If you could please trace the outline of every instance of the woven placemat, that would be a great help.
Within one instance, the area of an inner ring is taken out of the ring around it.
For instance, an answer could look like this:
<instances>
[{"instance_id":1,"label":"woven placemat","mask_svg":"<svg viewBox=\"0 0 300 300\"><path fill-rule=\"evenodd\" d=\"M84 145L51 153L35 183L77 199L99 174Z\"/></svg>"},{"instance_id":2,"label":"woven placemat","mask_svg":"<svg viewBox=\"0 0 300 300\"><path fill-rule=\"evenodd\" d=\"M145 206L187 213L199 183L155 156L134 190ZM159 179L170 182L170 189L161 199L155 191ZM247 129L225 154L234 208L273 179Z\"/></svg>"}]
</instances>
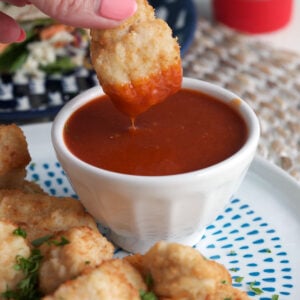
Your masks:
<instances>
[{"instance_id":1,"label":"woven placemat","mask_svg":"<svg viewBox=\"0 0 300 300\"><path fill-rule=\"evenodd\" d=\"M205 20L200 20L197 25L194 42L183 59L184 76L201 79L224 87L235 93L247 102L255 111L260 119L261 129L261 137L257 153L282 168L300 181L300 60L300 55L273 47L254 38L237 32L222 25Z\"/></svg>"}]
</instances>

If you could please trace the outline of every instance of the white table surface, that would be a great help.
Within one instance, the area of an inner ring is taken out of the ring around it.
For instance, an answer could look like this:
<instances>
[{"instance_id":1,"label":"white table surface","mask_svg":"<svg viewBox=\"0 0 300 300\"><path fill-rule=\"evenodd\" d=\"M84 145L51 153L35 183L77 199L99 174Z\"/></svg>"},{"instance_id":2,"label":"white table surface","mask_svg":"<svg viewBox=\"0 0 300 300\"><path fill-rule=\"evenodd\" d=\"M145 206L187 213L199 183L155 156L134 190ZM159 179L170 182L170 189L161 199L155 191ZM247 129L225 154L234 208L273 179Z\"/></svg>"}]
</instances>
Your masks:
<instances>
[{"instance_id":1,"label":"white table surface","mask_svg":"<svg viewBox=\"0 0 300 300\"><path fill-rule=\"evenodd\" d=\"M277 31L271 33L265 34L260 34L252 36L254 38L260 39L266 42L270 43L274 46L289 50L295 51L300 53L300 0L294 0L293 14L291 20L287 26ZM211 6L211 0L194 0L196 4L199 17L213 18L213 14Z\"/></svg>"}]
</instances>

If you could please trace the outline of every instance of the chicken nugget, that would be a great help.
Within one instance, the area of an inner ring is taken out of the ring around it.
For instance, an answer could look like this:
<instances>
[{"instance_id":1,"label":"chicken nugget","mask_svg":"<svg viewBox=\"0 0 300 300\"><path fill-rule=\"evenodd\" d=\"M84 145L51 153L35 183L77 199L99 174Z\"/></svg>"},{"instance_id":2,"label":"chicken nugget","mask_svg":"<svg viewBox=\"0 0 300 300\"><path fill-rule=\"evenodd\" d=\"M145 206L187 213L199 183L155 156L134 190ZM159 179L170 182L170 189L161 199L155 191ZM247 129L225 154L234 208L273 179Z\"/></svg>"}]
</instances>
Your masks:
<instances>
[{"instance_id":1,"label":"chicken nugget","mask_svg":"<svg viewBox=\"0 0 300 300\"><path fill-rule=\"evenodd\" d=\"M223 267L205 258L196 250L190 247L174 243L159 242L154 245L145 255L143 260L146 267L150 272L153 279L153 290L158 296L164 298L205 300L209 296L215 294L219 283L224 282L231 282L231 278L229 272Z\"/></svg>"},{"instance_id":2,"label":"chicken nugget","mask_svg":"<svg viewBox=\"0 0 300 300\"><path fill-rule=\"evenodd\" d=\"M57 233L44 243L40 248L41 253L43 257L39 271L39 277L40 289L44 294L48 294L54 292L60 284L77 276L85 269L88 267L95 267L105 260L111 259L113 257L114 247L104 236L88 227L74 227L68 230Z\"/></svg>"},{"instance_id":3,"label":"chicken nugget","mask_svg":"<svg viewBox=\"0 0 300 300\"><path fill-rule=\"evenodd\" d=\"M181 88L182 78L182 71L180 53L180 48L178 44L177 39L172 37L172 32L167 23L160 19L155 18L154 11L146 0L137 0L138 9L134 15L125 21L117 28L101 30L95 29L91 29L91 59L99 81L104 91L110 98L118 109L132 118L132 119L152 106L164 100L169 96L176 92Z\"/></svg>"},{"instance_id":4,"label":"chicken nugget","mask_svg":"<svg viewBox=\"0 0 300 300\"><path fill-rule=\"evenodd\" d=\"M0 125L0 188L17 188L22 187L24 179L26 175L26 165L30 162L31 158L28 149L27 143L24 135L21 129L17 125L13 124L11 125Z\"/></svg>"},{"instance_id":5,"label":"chicken nugget","mask_svg":"<svg viewBox=\"0 0 300 300\"><path fill-rule=\"evenodd\" d=\"M67 282L63 284L51 295L44 297L43 300L60 300L58 299L71 300L97 299L106 300L140 300L139 291L147 289L139 273L128 263L124 260L118 259L112 259L114 260L105 261L97 268L87 270L80 276L73 280Z\"/></svg>"},{"instance_id":6,"label":"chicken nugget","mask_svg":"<svg viewBox=\"0 0 300 300\"><path fill-rule=\"evenodd\" d=\"M16 233L18 226L10 222L0 221L0 238L1 242L0 251L0 300L1 298L1 294L6 292L6 291L15 289L17 285L24 277L24 273L20 270L14 267L17 263L17 257L21 257L28 258L31 252L28 244L25 238L21 236Z\"/></svg>"},{"instance_id":7,"label":"chicken nugget","mask_svg":"<svg viewBox=\"0 0 300 300\"><path fill-rule=\"evenodd\" d=\"M75 199L66 197L62 198L55 197L44 194L37 194L27 193L17 190L0 190L0 220L6 220L11 221L17 224L21 224L27 233L28 240L31 241L46 235L52 234L58 231L66 230L72 227L79 226L87 226L98 232L96 223L92 217L87 213L81 203Z\"/></svg>"}]
</instances>

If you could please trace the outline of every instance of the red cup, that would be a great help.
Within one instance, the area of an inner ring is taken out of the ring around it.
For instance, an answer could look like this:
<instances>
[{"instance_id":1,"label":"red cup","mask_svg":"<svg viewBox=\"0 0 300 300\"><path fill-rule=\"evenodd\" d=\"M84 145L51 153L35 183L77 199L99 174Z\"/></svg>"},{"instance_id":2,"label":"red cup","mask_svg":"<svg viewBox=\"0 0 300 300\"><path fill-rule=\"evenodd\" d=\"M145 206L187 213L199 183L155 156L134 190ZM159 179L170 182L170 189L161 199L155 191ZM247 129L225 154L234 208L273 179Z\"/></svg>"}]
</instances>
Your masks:
<instances>
[{"instance_id":1,"label":"red cup","mask_svg":"<svg viewBox=\"0 0 300 300\"><path fill-rule=\"evenodd\" d=\"M284 27L289 21L291 17L293 2L293 0L213 0L213 8L215 19L223 23L228 26L241 31L254 34L274 31Z\"/></svg>"}]
</instances>

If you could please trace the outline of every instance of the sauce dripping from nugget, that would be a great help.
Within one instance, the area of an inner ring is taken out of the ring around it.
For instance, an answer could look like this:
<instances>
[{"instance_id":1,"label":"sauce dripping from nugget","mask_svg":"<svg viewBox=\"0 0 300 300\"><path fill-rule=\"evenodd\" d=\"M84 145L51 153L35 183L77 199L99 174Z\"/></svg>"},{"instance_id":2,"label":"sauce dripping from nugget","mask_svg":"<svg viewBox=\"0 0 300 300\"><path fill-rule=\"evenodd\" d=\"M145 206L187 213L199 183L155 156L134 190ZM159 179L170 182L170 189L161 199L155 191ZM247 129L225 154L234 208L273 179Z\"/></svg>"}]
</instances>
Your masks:
<instances>
[{"instance_id":1,"label":"sauce dripping from nugget","mask_svg":"<svg viewBox=\"0 0 300 300\"><path fill-rule=\"evenodd\" d=\"M135 117L149 109L150 107L163 101L169 96L175 93L181 88L182 78L182 71L180 53L180 48L178 44L177 39L172 37L172 32L167 23L160 19L155 19L154 10L146 0L137 0L138 9L134 16L125 21L117 28L101 30L91 29L91 60L97 74L98 79L104 91L110 98L119 111L127 115L134 121Z\"/></svg>"}]
</instances>

